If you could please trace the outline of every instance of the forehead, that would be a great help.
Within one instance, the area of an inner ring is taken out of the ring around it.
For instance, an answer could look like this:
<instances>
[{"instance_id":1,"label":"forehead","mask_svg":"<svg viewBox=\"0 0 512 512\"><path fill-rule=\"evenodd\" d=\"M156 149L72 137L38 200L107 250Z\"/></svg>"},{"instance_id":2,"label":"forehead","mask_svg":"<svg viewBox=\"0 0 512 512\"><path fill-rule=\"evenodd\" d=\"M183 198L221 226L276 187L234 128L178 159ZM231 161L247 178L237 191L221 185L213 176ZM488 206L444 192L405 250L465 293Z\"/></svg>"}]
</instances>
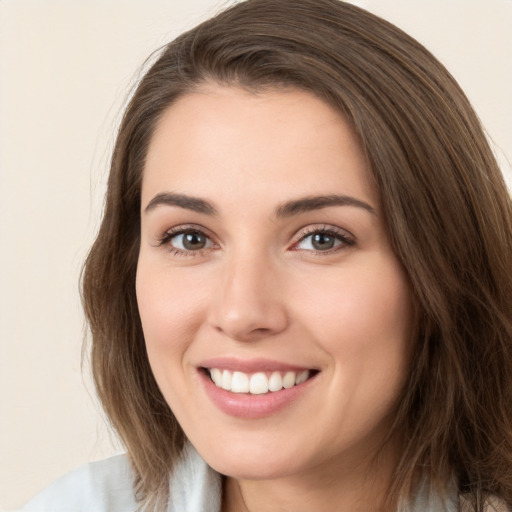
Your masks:
<instances>
[{"instance_id":1,"label":"forehead","mask_svg":"<svg viewBox=\"0 0 512 512\"><path fill-rule=\"evenodd\" d=\"M264 194L270 199L282 200L287 196L310 194L344 193L375 200L375 196L364 156L350 127L338 112L311 93L295 89L277 89L256 93L233 87L224 87L211 85L180 98L166 110L158 123L150 143L143 176L143 203L149 201L153 195L166 191L188 192L193 190L196 195L216 194L221 198L243 193Z\"/></svg>"}]
</instances>

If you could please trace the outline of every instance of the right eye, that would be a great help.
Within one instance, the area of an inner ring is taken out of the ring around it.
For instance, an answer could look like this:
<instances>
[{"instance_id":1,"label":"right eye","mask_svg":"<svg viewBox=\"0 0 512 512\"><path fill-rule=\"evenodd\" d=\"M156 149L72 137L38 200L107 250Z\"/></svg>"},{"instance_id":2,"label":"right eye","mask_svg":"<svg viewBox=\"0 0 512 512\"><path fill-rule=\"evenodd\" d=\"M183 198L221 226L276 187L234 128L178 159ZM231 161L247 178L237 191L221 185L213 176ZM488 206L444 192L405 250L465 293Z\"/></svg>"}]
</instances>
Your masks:
<instances>
[{"instance_id":1,"label":"right eye","mask_svg":"<svg viewBox=\"0 0 512 512\"><path fill-rule=\"evenodd\" d=\"M160 245L168 245L173 253L179 255L194 255L203 250L211 248L214 245L211 239L204 233L196 229L179 229L170 231L165 234L160 241Z\"/></svg>"}]
</instances>

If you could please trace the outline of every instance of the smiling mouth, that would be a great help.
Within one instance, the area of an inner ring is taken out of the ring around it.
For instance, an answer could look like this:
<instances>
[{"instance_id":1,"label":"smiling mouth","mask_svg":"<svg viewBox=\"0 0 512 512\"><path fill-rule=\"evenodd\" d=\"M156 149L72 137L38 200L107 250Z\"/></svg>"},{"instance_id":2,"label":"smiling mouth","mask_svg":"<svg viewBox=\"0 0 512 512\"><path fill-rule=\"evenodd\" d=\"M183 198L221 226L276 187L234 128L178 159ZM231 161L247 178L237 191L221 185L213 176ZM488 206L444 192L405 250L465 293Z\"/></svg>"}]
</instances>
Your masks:
<instances>
[{"instance_id":1,"label":"smiling mouth","mask_svg":"<svg viewBox=\"0 0 512 512\"><path fill-rule=\"evenodd\" d=\"M277 392L297 386L305 382L318 373L317 370L290 371L282 372L278 371L266 372L245 373L240 371L231 371L226 369L212 368L204 368L206 373L217 387L233 393L259 395Z\"/></svg>"}]
</instances>

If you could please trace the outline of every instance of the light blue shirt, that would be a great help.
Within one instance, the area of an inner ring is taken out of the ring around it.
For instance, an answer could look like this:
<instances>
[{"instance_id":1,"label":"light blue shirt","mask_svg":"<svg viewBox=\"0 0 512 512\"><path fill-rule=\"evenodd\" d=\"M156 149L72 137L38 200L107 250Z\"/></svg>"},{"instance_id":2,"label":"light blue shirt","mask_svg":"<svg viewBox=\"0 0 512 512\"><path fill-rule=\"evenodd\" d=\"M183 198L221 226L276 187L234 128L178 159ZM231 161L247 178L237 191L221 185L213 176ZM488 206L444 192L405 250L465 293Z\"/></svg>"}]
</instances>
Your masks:
<instances>
[{"instance_id":1,"label":"light blue shirt","mask_svg":"<svg viewBox=\"0 0 512 512\"><path fill-rule=\"evenodd\" d=\"M135 512L138 508L133 489L133 474L126 455L119 455L83 466L60 478L39 494L22 508L22 512ZM221 508L222 477L208 466L192 446L188 444L170 479L170 500L165 512L220 512ZM399 507L398 512L457 512L459 508L458 496L455 490L447 498L442 499L430 490L428 486L422 485L410 502Z\"/></svg>"},{"instance_id":2,"label":"light blue shirt","mask_svg":"<svg viewBox=\"0 0 512 512\"><path fill-rule=\"evenodd\" d=\"M135 499L133 484L133 474L126 455L119 455L85 465L63 476L41 492L21 509L24 512L135 512L139 506ZM221 496L221 476L209 467L190 444L185 447L184 453L170 479L170 500L166 512L220 512Z\"/></svg>"}]
</instances>

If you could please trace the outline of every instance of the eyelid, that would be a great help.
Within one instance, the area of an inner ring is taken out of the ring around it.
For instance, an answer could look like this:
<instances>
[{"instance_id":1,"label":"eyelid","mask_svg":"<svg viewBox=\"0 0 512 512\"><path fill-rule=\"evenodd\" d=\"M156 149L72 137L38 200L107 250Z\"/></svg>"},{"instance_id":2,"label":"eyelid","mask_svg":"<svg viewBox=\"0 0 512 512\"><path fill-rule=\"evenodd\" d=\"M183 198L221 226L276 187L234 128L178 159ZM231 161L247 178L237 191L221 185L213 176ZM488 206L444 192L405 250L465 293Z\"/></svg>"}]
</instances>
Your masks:
<instances>
[{"instance_id":1,"label":"eyelid","mask_svg":"<svg viewBox=\"0 0 512 512\"><path fill-rule=\"evenodd\" d=\"M204 234L210 238L213 238L213 236L208 228L202 225L193 223L187 223L183 224L178 224L174 226L165 229L161 231L161 235L157 235L158 239L163 238L167 235L174 235L190 231L196 231Z\"/></svg>"},{"instance_id":2,"label":"eyelid","mask_svg":"<svg viewBox=\"0 0 512 512\"><path fill-rule=\"evenodd\" d=\"M356 241L355 236L345 229L340 228L336 226L327 224L319 224L315 225L309 225L303 228L295 235L292 243L290 249L295 251L318 255L326 255L331 254L348 247L355 245ZM165 230L163 234L158 237L157 243L157 247L169 245L168 250L172 252L176 255L189 256L196 256L201 255L213 249L219 248L220 244L216 242L215 237L211 234L209 229L197 224L182 224ZM210 247L194 250L180 249L171 245L170 240L179 235L188 232L196 232L205 236L211 243ZM324 250L306 249L297 248L297 245L309 236L313 235L319 233L333 236L342 242L332 248Z\"/></svg>"},{"instance_id":3,"label":"eyelid","mask_svg":"<svg viewBox=\"0 0 512 512\"><path fill-rule=\"evenodd\" d=\"M161 247L169 244L169 250L176 255L191 256L200 255L215 248L218 244L210 233L210 231L201 225L195 224L186 224L182 225L178 225L174 227L166 229L157 239L157 247ZM170 245L170 241L175 237L189 232L195 232L205 236L211 242L212 246L194 250L185 250L174 247Z\"/></svg>"},{"instance_id":4,"label":"eyelid","mask_svg":"<svg viewBox=\"0 0 512 512\"><path fill-rule=\"evenodd\" d=\"M341 249L355 245L356 241L356 237L346 230L332 225L324 224L320 225L310 225L300 230L294 238L294 242L292 244L292 250L305 252L313 254L325 255L334 253ZM303 249L297 248L298 244L308 237L318 233L327 234L335 237L342 242L342 243L335 247L324 251Z\"/></svg>"}]
</instances>

